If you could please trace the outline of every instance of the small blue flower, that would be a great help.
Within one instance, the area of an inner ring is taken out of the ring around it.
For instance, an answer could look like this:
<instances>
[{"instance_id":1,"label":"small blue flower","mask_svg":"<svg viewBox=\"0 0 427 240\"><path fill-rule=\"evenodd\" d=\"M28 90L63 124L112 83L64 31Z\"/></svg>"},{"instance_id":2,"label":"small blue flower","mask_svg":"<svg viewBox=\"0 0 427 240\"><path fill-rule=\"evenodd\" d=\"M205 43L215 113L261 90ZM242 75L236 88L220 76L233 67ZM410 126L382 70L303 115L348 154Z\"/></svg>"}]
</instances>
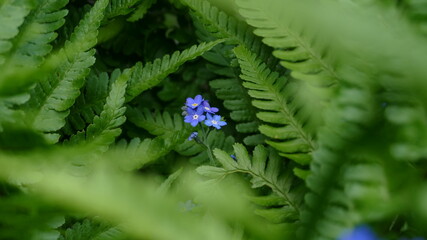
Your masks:
<instances>
[{"instance_id":1,"label":"small blue flower","mask_svg":"<svg viewBox=\"0 0 427 240\"><path fill-rule=\"evenodd\" d=\"M188 139L190 141L194 139L198 136L198 132L192 132Z\"/></svg>"},{"instance_id":2,"label":"small blue flower","mask_svg":"<svg viewBox=\"0 0 427 240\"><path fill-rule=\"evenodd\" d=\"M192 109L194 109L198 107L202 103L203 99L201 95L197 95L194 99L192 98L187 98L186 101L186 106L187 106Z\"/></svg>"},{"instance_id":3,"label":"small blue flower","mask_svg":"<svg viewBox=\"0 0 427 240\"><path fill-rule=\"evenodd\" d=\"M346 232L337 240L379 240L376 236L374 232L368 226L364 225L362 225L355 227L352 231L348 232Z\"/></svg>"},{"instance_id":4,"label":"small blue flower","mask_svg":"<svg viewBox=\"0 0 427 240\"><path fill-rule=\"evenodd\" d=\"M215 113L219 111L219 109L215 107L210 107L209 102L208 104L208 100L207 102L206 100L202 102L202 106L204 111L208 113Z\"/></svg>"},{"instance_id":5,"label":"small blue flower","mask_svg":"<svg viewBox=\"0 0 427 240\"><path fill-rule=\"evenodd\" d=\"M219 129L223 126L228 124L224 121L221 121L221 117L220 115L216 115L212 116L209 114L207 114L207 120L204 121L205 125L210 126L212 126L218 129Z\"/></svg>"},{"instance_id":6,"label":"small blue flower","mask_svg":"<svg viewBox=\"0 0 427 240\"><path fill-rule=\"evenodd\" d=\"M194 128L199 122L202 122L206 117L207 116L203 115L203 109L198 108L197 110L194 110L190 108L188 108L187 111L188 115L186 117L185 115L184 122L190 123Z\"/></svg>"}]
</instances>

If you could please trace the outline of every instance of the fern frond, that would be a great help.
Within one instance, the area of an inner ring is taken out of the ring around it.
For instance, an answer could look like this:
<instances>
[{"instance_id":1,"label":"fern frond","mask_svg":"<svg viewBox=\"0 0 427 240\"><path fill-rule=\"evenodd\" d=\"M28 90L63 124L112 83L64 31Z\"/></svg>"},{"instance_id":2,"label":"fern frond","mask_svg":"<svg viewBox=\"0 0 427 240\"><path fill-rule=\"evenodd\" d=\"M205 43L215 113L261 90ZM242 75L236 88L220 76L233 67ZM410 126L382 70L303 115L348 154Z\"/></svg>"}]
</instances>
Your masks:
<instances>
[{"instance_id":1,"label":"fern frond","mask_svg":"<svg viewBox=\"0 0 427 240\"><path fill-rule=\"evenodd\" d=\"M178 132L171 133L156 137L152 139L147 138L141 141L139 138L134 138L128 143L124 140L118 141L117 146L110 151L110 154L115 154L119 157L124 154L126 154L127 158L122 160L119 164L124 170L129 171L136 170L141 168L146 165L155 161L169 153L171 151L188 137L188 133L184 131L176 131Z\"/></svg>"},{"instance_id":2,"label":"fern frond","mask_svg":"<svg viewBox=\"0 0 427 240\"><path fill-rule=\"evenodd\" d=\"M94 116L93 123L88 126L85 132L80 132L76 135L73 135L70 140L72 143L81 144L92 144L98 147L102 151L106 151L109 145L113 143L115 139L121 132L120 126L126 121L126 117L124 116L126 109L123 105L124 105L127 82L130 78L130 70L125 70L115 81L112 85L111 90L102 111L99 116Z\"/></svg>"},{"instance_id":3,"label":"fern frond","mask_svg":"<svg viewBox=\"0 0 427 240\"><path fill-rule=\"evenodd\" d=\"M93 70L86 78L86 83L75 103L70 109L70 113L66 120L66 125L62 129L63 135L72 135L76 133L85 129L89 124L93 123L94 117L102 112L105 102L111 89L112 83L121 75L120 70L116 70L112 72L110 77L104 72L98 75Z\"/></svg>"},{"instance_id":4,"label":"fern frond","mask_svg":"<svg viewBox=\"0 0 427 240\"><path fill-rule=\"evenodd\" d=\"M1 133L4 129L4 125L7 124L12 124L21 125L23 117L24 117L24 112L16 107L16 106L24 104L28 99L28 94L24 94L22 95L17 95L12 97L4 98L0 98L0 131Z\"/></svg>"},{"instance_id":5,"label":"fern frond","mask_svg":"<svg viewBox=\"0 0 427 240\"><path fill-rule=\"evenodd\" d=\"M132 14L127 20L127 21L134 22L138 20L143 18L143 17L151 6L156 3L157 0L143 0L136 8L134 12Z\"/></svg>"},{"instance_id":6,"label":"fern frond","mask_svg":"<svg viewBox=\"0 0 427 240\"><path fill-rule=\"evenodd\" d=\"M256 146L253 152L253 156L250 156L246 149L243 145L237 143L233 146L236 158L235 161L229 154L219 149L214 149L214 154L217 159L221 163L222 167L204 166L197 168L197 172L202 175L217 179L221 179L230 174L238 172L250 174L252 178L251 180L253 188L258 188L264 186L268 187L282 199L283 206L280 211L287 214L283 214L283 222L294 222L298 219L300 206L302 199L302 194L293 194L291 191L294 181L291 174L281 175L280 171L282 164L281 158L273 151L269 151L261 145ZM269 216L277 216L277 214L273 214L273 210L264 210L265 216L272 214ZM270 220L278 222L276 217L275 217Z\"/></svg>"},{"instance_id":7,"label":"fern frond","mask_svg":"<svg viewBox=\"0 0 427 240\"><path fill-rule=\"evenodd\" d=\"M41 63L42 59L51 51L52 47L50 44L57 36L56 30L62 26L65 22L64 17L67 15L68 11L62 8L68 3L68 0L53 1L49 0L37 0L34 8L20 27L19 32L14 38L12 42L13 46L7 55L7 59L2 68L2 72L6 71L14 67L37 66Z\"/></svg>"},{"instance_id":8,"label":"fern frond","mask_svg":"<svg viewBox=\"0 0 427 240\"><path fill-rule=\"evenodd\" d=\"M137 3L141 1L142 0L111 0L105 11L105 17L106 19L110 19L119 16L126 15L132 12Z\"/></svg>"},{"instance_id":9,"label":"fern frond","mask_svg":"<svg viewBox=\"0 0 427 240\"><path fill-rule=\"evenodd\" d=\"M265 138L264 136L260 134L258 129L261 123L256 116L257 109L252 106L250 97L247 94L246 90L241 84L240 79L236 78L229 78L225 79L218 79L210 81L210 86L215 89L215 93L218 98L223 100L224 107L230 110L230 118L237 123L236 128L237 131L246 135L244 138L244 143L248 145L256 145L264 142Z\"/></svg>"},{"instance_id":10,"label":"fern frond","mask_svg":"<svg viewBox=\"0 0 427 240\"><path fill-rule=\"evenodd\" d=\"M214 89L216 96L223 101L223 105L230 111L230 118L237 123L236 126L236 130L244 135L244 139L243 140L245 144L253 146L263 143L265 138L261 133L260 135L258 129L260 122L256 115L256 108L252 106L250 97L242 85L242 81L238 76L238 69L235 67L230 67L231 63L234 59L230 59L229 55L232 55L231 46L225 45L218 45L203 57L216 65L208 65L209 70L219 75L223 76L224 78L212 80L209 83L210 87Z\"/></svg>"},{"instance_id":11,"label":"fern frond","mask_svg":"<svg viewBox=\"0 0 427 240\"><path fill-rule=\"evenodd\" d=\"M1 4L0 9L0 65L4 64L6 57L5 55L9 53L13 46L13 44L11 41L19 32L19 27L23 24L25 17L30 13L31 7L29 1L21 0L15 0L11 1L6 1Z\"/></svg>"},{"instance_id":12,"label":"fern frond","mask_svg":"<svg viewBox=\"0 0 427 240\"><path fill-rule=\"evenodd\" d=\"M189 133L191 130L188 124L184 124L183 118L180 114L175 114L172 116L166 111L162 113L158 112L152 113L149 109L145 108L141 110L138 110L134 108L129 108L127 114L129 121L133 123L137 126L142 128L148 131L151 135L159 136L172 133L176 131L185 131Z\"/></svg>"},{"instance_id":13,"label":"fern frond","mask_svg":"<svg viewBox=\"0 0 427 240\"><path fill-rule=\"evenodd\" d=\"M160 59L156 59L153 63L150 62L144 65L143 67L141 63L137 63L132 69L133 74L128 89L126 98L127 102L131 101L133 99L141 93L146 90L157 85L162 80L171 73L175 71L183 64L188 61L192 60L208 51L223 40L217 40L215 41L206 43L202 43L198 45L194 45L188 49L181 52L177 51L171 55L167 55Z\"/></svg>"},{"instance_id":14,"label":"fern frond","mask_svg":"<svg viewBox=\"0 0 427 240\"><path fill-rule=\"evenodd\" d=\"M251 103L261 111L256 114L259 119L269 125L259 125L259 131L273 140L267 140L267 143L278 150L280 154L304 165L309 164L311 157L311 153L315 148L315 144L313 138L309 132L303 128L304 122L297 118L298 106L294 104L294 94L292 84L284 77L279 77L278 72L273 72L269 69L253 54L241 45L233 49L239 61L242 72L241 78L244 80L243 86L248 89L248 94L254 99Z\"/></svg>"},{"instance_id":15,"label":"fern frond","mask_svg":"<svg viewBox=\"0 0 427 240\"><path fill-rule=\"evenodd\" d=\"M291 70L291 76L300 81L300 94L297 96L301 103L305 103L300 109L312 115L309 124L316 128L323 125L323 119L318 117L323 115L323 111L329 107L329 102L337 87L343 81L337 70L335 59L329 53L319 37L313 36L315 31L306 28L302 22L292 18L292 12L283 1L277 0L269 0L266 2L254 0L239 0L237 2L240 7L240 12L251 26L255 27L254 33L263 38L263 42L275 49L272 54L280 60L281 65Z\"/></svg>"},{"instance_id":16,"label":"fern frond","mask_svg":"<svg viewBox=\"0 0 427 240\"><path fill-rule=\"evenodd\" d=\"M86 218L83 222L79 222L75 223L72 227L67 229L62 236L59 237L59 240L78 240L82 239L101 240L125 240L125 234L118 229L118 228L105 223L100 223Z\"/></svg>"},{"instance_id":17,"label":"fern frond","mask_svg":"<svg viewBox=\"0 0 427 240\"><path fill-rule=\"evenodd\" d=\"M311 174L306 178L306 183L310 190L305 197L307 209L302 220L304 228L301 232L301 239L336 239L346 228L351 227L358 223L358 218L354 216L355 212L350 194L354 194L347 191L343 188L352 185L366 192L375 185L353 183L344 181L345 177L342 171L356 158L365 162L372 164L372 160L362 156L355 157L351 150L355 146L362 145L364 133L371 131L369 127L374 123L378 105L375 100L377 93L375 85L365 74L359 72L351 76L347 77L338 94L331 108L326 112L327 120L325 129L319 133L318 143L319 147L313 153L313 159L310 166ZM312 231L303 232L309 228Z\"/></svg>"},{"instance_id":18,"label":"fern frond","mask_svg":"<svg viewBox=\"0 0 427 240\"><path fill-rule=\"evenodd\" d=\"M334 67L323 53L321 49L316 48L312 36L305 35L302 30L288 18L288 14L283 10L287 7L282 1L276 0L269 0L266 2L262 2L255 0L240 0L236 2L241 7L240 12L245 18L249 24L255 27L255 34L261 36L266 44L276 49L273 54L281 60L281 64L287 68L293 70L292 75L297 79L306 81L318 86L329 86L338 83L340 79Z\"/></svg>"},{"instance_id":19,"label":"fern frond","mask_svg":"<svg viewBox=\"0 0 427 240\"><path fill-rule=\"evenodd\" d=\"M244 45L253 52L254 52L262 59L265 61L270 60L271 50L263 44L259 38L252 34L252 29L248 25L228 15L209 3L209 1L189 0L180 0L180 2L193 10L195 15L204 26L206 30L218 38L223 38L231 41L231 43L236 44Z\"/></svg>"},{"instance_id":20,"label":"fern frond","mask_svg":"<svg viewBox=\"0 0 427 240\"><path fill-rule=\"evenodd\" d=\"M83 19L75 29L71 37L70 41L67 41L59 53L48 60L48 64L53 64L57 66L54 71L36 85L34 89L31 93L31 97L27 105L28 123L38 131L49 133L48 137L54 144L58 139L58 135L53 133L65 125L65 119L69 113L69 108L73 105L75 100L80 95L80 89L84 83L84 78L89 72L89 68L95 61L93 56L95 52L92 48L94 47L97 41L97 30L103 18L103 13L108 3L108 0L99 0L94 6L89 13L87 13Z\"/></svg>"},{"instance_id":21,"label":"fern frond","mask_svg":"<svg viewBox=\"0 0 427 240\"><path fill-rule=\"evenodd\" d=\"M160 113L160 112L153 113L146 109L141 110L134 108L129 108L127 114L129 121L146 130L151 134L158 136L153 139L144 139L141 143L139 139L134 142L131 142L129 146L133 146L131 151L144 155L144 157L139 159L136 155L133 161L126 161L131 165L130 169L134 169L139 168L148 163L154 161L172 151L185 141L191 133L192 129L188 124L184 124L182 116L178 114L171 115L167 112Z\"/></svg>"},{"instance_id":22,"label":"fern frond","mask_svg":"<svg viewBox=\"0 0 427 240\"><path fill-rule=\"evenodd\" d=\"M64 24L64 17L68 11L62 9L68 2L68 0L53 1L47 0L36 0L34 8L26 18L24 22L19 29L19 33L13 38L9 42L11 46L9 51L2 56L6 58L0 66L0 72L2 72L0 79L0 88L3 94L11 95L25 91L32 84L37 80L37 74L43 74L44 69L39 68L45 57L52 49L51 43L57 36L56 30Z\"/></svg>"},{"instance_id":23,"label":"fern frond","mask_svg":"<svg viewBox=\"0 0 427 240\"><path fill-rule=\"evenodd\" d=\"M391 139L390 154L396 159L405 162L407 161L412 162L416 162L422 160L427 156L427 152L425 147L427 143L427 120L424 109L418 101L411 101L412 96L403 95L401 101L396 101L396 99L387 101L387 105L385 108L385 118L391 124L391 128L395 130L395 137Z\"/></svg>"}]
</instances>

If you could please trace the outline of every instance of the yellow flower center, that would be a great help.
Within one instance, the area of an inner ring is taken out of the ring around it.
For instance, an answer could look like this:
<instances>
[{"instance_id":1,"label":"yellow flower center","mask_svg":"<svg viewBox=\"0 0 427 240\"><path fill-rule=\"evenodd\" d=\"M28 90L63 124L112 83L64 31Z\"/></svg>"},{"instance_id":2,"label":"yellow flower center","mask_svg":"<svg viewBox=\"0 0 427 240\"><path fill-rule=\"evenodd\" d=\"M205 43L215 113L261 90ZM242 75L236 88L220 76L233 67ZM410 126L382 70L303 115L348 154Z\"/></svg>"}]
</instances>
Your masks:
<instances>
[{"instance_id":1,"label":"yellow flower center","mask_svg":"<svg viewBox=\"0 0 427 240\"><path fill-rule=\"evenodd\" d=\"M192 106L195 107L199 105L197 103L193 103Z\"/></svg>"}]
</instances>

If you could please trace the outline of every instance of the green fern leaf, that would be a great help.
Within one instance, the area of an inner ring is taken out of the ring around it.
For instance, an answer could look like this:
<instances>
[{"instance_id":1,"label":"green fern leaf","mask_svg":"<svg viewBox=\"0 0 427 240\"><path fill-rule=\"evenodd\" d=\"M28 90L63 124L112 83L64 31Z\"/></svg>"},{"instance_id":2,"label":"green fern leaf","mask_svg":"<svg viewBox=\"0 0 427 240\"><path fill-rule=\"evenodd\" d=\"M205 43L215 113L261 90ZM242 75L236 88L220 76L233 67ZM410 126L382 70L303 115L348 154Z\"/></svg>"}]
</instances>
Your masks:
<instances>
[{"instance_id":1,"label":"green fern leaf","mask_svg":"<svg viewBox=\"0 0 427 240\"><path fill-rule=\"evenodd\" d=\"M259 119L268 124L259 126L259 131L271 139L266 142L275 148L283 155L301 164L305 165L309 163L311 158L310 154L315 148L315 144L311 135L303 128L304 122L300 121L296 116L299 107L289 100L294 98L294 93L291 85L285 77L279 77L278 73L270 70L248 50L242 46L238 46L234 51L239 60L240 65L242 72L241 78L246 81L242 85L248 89L248 93L253 99L252 104L261 110L256 114Z\"/></svg>"},{"instance_id":2,"label":"green fern leaf","mask_svg":"<svg viewBox=\"0 0 427 240\"><path fill-rule=\"evenodd\" d=\"M111 0L109 5L107 6L105 14L105 18L107 19L111 19L118 16L126 15L132 12L137 3L141 1L142 0Z\"/></svg>"},{"instance_id":3,"label":"green fern leaf","mask_svg":"<svg viewBox=\"0 0 427 240\"><path fill-rule=\"evenodd\" d=\"M173 115L173 118L168 112L160 113L161 112L153 113L146 109L141 110L134 108L129 108L127 114L129 121L146 130L150 133L156 136L154 139L145 139L141 142L140 140L133 140L137 142L131 144L131 145L134 152L142 155L145 157L139 157L135 153L133 160L127 161L126 165L128 165L127 169L137 169L148 163L156 160L173 150L185 141L191 133L192 129L188 124L184 124L183 118L178 114Z\"/></svg>"},{"instance_id":4,"label":"green fern leaf","mask_svg":"<svg viewBox=\"0 0 427 240\"><path fill-rule=\"evenodd\" d=\"M112 72L110 78L106 72L97 74L92 71L91 72L86 79L85 87L81 90L81 94L76 100L75 104L71 107L69 115L66 120L66 125L62 128L63 135L72 135L76 133L85 129L88 125L93 123L94 117L101 114L107 98L111 89L112 84L120 75L120 70L116 70Z\"/></svg>"},{"instance_id":5,"label":"green fern leaf","mask_svg":"<svg viewBox=\"0 0 427 240\"><path fill-rule=\"evenodd\" d=\"M262 2L255 0L238 0L237 3L241 7L240 12L245 18L249 24L255 27L255 34L261 36L266 44L276 49L273 53L275 56L282 60L281 64L287 68L293 70L292 75L297 79L313 82L314 85L327 86L335 84L339 82L339 78L334 67L322 54L314 45L310 36L305 36L302 29L298 28L297 24L291 25L291 21L285 13L286 4L278 0L270 0L267 2Z\"/></svg>"},{"instance_id":6,"label":"green fern leaf","mask_svg":"<svg viewBox=\"0 0 427 240\"><path fill-rule=\"evenodd\" d=\"M371 165L373 161L359 152L357 158L352 150L354 146L362 145L367 139L362 138L366 132L373 131L369 127L376 123L379 105L376 99L378 95L375 81L361 72L357 71L357 75L347 76L331 106L326 113L327 118L325 129L319 133L318 142L318 148L313 153L313 158L310 168L311 172L305 181L310 191L305 197L307 207L301 219L304 227L301 231L301 239L336 239L346 228L354 226L361 218L354 207L354 201L353 194L357 195L366 192L383 194L379 191L377 184L372 184L362 181L353 181L355 177L352 173L353 170L345 171L354 167L351 161L357 162L361 160ZM378 182L377 176L366 175L357 170L360 179L370 176L372 183ZM366 167L367 172L372 173L377 167ZM310 228L313 231L305 231Z\"/></svg>"},{"instance_id":7,"label":"green fern leaf","mask_svg":"<svg viewBox=\"0 0 427 240\"><path fill-rule=\"evenodd\" d=\"M19 33L13 38L13 48L8 53L7 60L1 68L5 70L15 67L24 67L28 65L37 66L41 63L42 58L50 52L52 48L50 42L57 38L57 34L54 32L65 23L64 17L67 15L68 10L61 10L68 2L68 0L53 1L49 0L37 0L34 8L25 20L21 27L20 25Z\"/></svg>"},{"instance_id":8,"label":"green fern leaf","mask_svg":"<svg viewBox=\"0 0 427 240\"><path fill-rule=\"evenodd\" d=\"M6 58L0 66L0 71L2 74L0 77L0 89L3 94L11 95L27 89L29 85L34 83L37 77L33 77L39 72L43 73L43 69L38 68L43 61L45 56L51 51L52 47L50 44L58 35L54 32L64 24L64 17L67 13L67 10L60 10L67 4L68 0L53 1L47 0L36 0L34 8L26 18L24 22L19 29L19 33L12 39L10 39L11 46L10 51L3 55Z\"/></svg>"},{"instance_id":9,"label":"green fern leaf","mask_svg":"<svg viewBox=\"0 0 427 240\"><path fill-rule=\"evenodd\" d=\"M210 81L210 86L215 89L215 93L218 98L223 100L223 103L226 108L231 111L230 113L230 117L233 121L237 122L236 127L237 131L246 135L244 139L245 144L251 145L255 145L263 142L265 138L259 133L258 129L261 122L256 118L256 110L251 104L251 100L246 91L241 84L238 78L230 78L226 79L218 79Z\"/></svg>"},{"instance_id":10,"label":"green fern leaf","mask_svg":"<svg viewBox=\"0 0 427 240\"><path fill-rule=\"evenodd\" d=\"M149 109L138 110L134 108L129 108L127 115L130 121L137 126L147 130L150 134L154 135L159 136L175 132L176 131L185 131L189 133L191 130L188 124L184 124L183 118L180 114L175 114L172 116L167 112L162 113L158 112L153 114Z\"/></svg>"},{"instance_id":11,"label":"green fern leaf","mask_svg":"<svg viewBox=\"0 0 427 240\"><path fill-rule=\"evenodd\" d=\"M65 125L65 119L69 113L69 108L73 105L75 100L80 95L80 89L84 83L84 78L89 72L89 67L93 64L95 60L93 56L95 52L92 48L96 44L97 38L97 30L103 17L104 10L108 3L108 0L99 0L78 25L72 35L70 41L66 42L64 48L56 55L54 55L47 63L57 66L54 71L36 85L34 89L31 93L31 98L27 105L27 109L28 115L27 120L29 124L37 130L42 132L49 133L48 137L50 142L55 143L58 139L58 134L53 133Z\"/></svg>"},{"instance_id":12,"label":"green fern leaf","mask_svg":"<svg viewBox=\"0 0 427 240\"><path fill-rule=\"evenodd\" d=\"M195 45L181 52L177 51L170 55L166 55L161 59L157 59L152 63L150 62L144 65L143 67L141 63L137 63L132 69L133 73L131 81L130 80L126 98L128 103L137 96L144 91L159 84L164 78L175 71L183 64L188 61L192 60L197 57L208 51L223 40L218 40L212 42Z\"/></svg>"},{"instance_id":13,"label":"green fern leaf","mask_svg":"<svg viewBox=\"0 0 427 240\"><path fill-rule=\"evenodd\" d=\"M13 44L11 41L19 32L19 28L23 23L25 18L29 13L31 9L31 6L28 1L22 0L11 0L3 2L0 7L0 65L4 64L6 57L5 55L9 53L13 46Z\"/></svg>"},{"instance_id":14,"label":"green fern leaf","mask_svg":"<svg viewBox=\"0 0 427 240\"><path fill-rule=\"evenodd\" d=\"M209 1L191 0L180 0L180 2L193 10L195 15L204 26L206 30L218 38L222 38L232 41L229 43L244 45L253 52L257 53L260 58L267 62L271 54L271 50L262 43L259 38L253 35L252 30L246 24L231 17L210 4Z\"/></svg>"},{"instance_id":15,"label":"green fern leaf","mask_svg":"<svg viewBox=\"0 0 427 240\"><path fill-rule=\"evenodd\" d=\"M143 17L151 6L156 3L157 0L143 0L136 8L134 12L132 14L127 20L127 21L134 22L138 20L143 18Z\"/></svg>"},{"instance_id":16,"label":"green fern leaf","mask_svg":"<svg viewBox=\"0 0 427 240\"><path fill-rule=\"evenodd\" d=\"M268 2L263 2L255 0L239 0L237 2L240 7L240 12L245 18L250 25L256 28L255 34L262 37L265 44L274 48L273 55L280 59L283 66L291 70L291 76L296 79L301 81L299 87L300 94L296 95L298 102L306 104L300 106L301 110L313 116L307 124L312 128L317 128L323 124L323 119L318 116L323 116L323 111L329 106L329 102L337 87L342 80L337 71L335 61L331 55L325 54L327 48L322 45L321 41L314 36L310 35L311 31L302 26L302 22L294 21L292 17L293 12L289 10L284 2L279 0L268 0Z\"/></svg>"},{"instance_id":17,"label":"green fern leaf","mask_svg":"<svg viewBox=\"0 0 427 240\"><path fill-rule=\"evenodd\" d=\"M223 76L223 78L212 80L209 83L210 87L215 90L215 94L219 99L223 100L223 104L230 112L230 118L237 123L235 127L237 131L243 134L243 140L245 144L253 146L263 143L265 139L263 135L259 133L258 129L261 122L259 120L256 116L257 109L251 105L251 97L247 94L247 90L242 85L242 81L237 74L238 70L236 67L231 67L231 62L235 59L230 58L232 46L228 46L222 44L215 47L215 48L203 57L216 65L208 65L209 70L219 75Z\"/></svg>"},{"instance_id":18,"label":"green fern leaf","mask_svg":"<svg viewBox=\"0 0 427 240\"><path fill-rule=\"evenodd\" d=\"M0 131L1 133L4 129L4 125L9 124L23 125L22 124L22 120L24 116L24 112L22 110L18 109L17 108L18 105L21 105L25 103L28 99L28 94L24 94L22 95L17 95L12 97L4 98L0 98Z\"/></svg>"},{"instance_id":19,"label":"green fern leaf","mask_svg":"<svg viewBox=\"0 0 427 240\"><path fill-rule=\"evenodd\" d=\"M116 240L125 239L125 234L120 231L117 227L110 226L109 224L96 222L96 221L86 219L82 222L75 223L72 227L67 229L62 236L59 237L59 240L79 240L83 239L100 240Z\"/></svg>"},{"instance_id":20,"label":"green fern leaf","mask_svg":"<svg viewBox=\"0 0 427 240\"><path fill-rule=\"evenodd\" d=\"M250 174L252 178L252 188L258 188L264 186L268 186L273 192L269 199L279 196L283 205L281 209L259 209L259 214L267 218L273 222L294 222L298 219L299 213L299 209L302 199L302 195L291 193L292 184L295 184L288 174L282 176L280 171L281 159L274 151L269 151L261 145L256 146L251 157L244 146L236 143L233 147L235 153L236 161L227 153L218 149L214 149L214 154L218 161L221 163L222 167L204 166L197 168L197 172L208 177L212 177L220 179L225 177L226 175L238 172ZM272 206L264 202L264 205Z\"/></svg>"},{"instance_id":21,"label":"green fern leaf","mask_svg":"<svg viewBox=\"0 0 427 240\"><path fill-rule=\"evenodd\" d=\"M92 144L98 147L102 151L106 151L109 145L113 143L115 139L121 132L120 126L126 121L126 117L124 116L126 109L123 105L124 105L127 82L130 78L130 70L125 70L116 80L112 85L111 90L102 111L99 116L94 116L93 123L88 126L85 132L79 132L78 134L71 137L70 142L77 144Z\"/></svg>"},{"instance_id":22,"label":"green fern leaf","mask_svg":"<svg viewBox=\"0 0 427 240\"><path fill-rule=\"evenodd\" d=\"M142 141L138 138L134 138L128 143L124 140L118 142L116 147L111 150L109 154L116 154L118 159L124 154L126 154L127 158L122 160L119 164L124 170L129 171L136 170L141 168L146 165L155 161L164 156L174 149L176 146L184 141L184 139L188 138L188 134L182 130L177 132L171 133L156 137L152 139L147 138Z\"/></svg>"}]
</instances>

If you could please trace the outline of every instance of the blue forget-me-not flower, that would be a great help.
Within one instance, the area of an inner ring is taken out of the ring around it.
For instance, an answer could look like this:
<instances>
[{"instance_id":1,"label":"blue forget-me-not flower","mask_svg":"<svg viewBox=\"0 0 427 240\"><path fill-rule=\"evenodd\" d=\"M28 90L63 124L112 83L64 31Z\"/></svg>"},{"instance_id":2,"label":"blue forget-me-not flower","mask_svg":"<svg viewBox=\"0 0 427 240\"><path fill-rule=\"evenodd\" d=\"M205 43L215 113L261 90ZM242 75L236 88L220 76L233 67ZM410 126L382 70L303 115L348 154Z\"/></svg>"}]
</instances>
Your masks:
<instances>
[{"instance_id":1,"label":"blue forget-me-not flower","mask_svg":"<svg viewBox=\"0 0 427 240\"><path fill-rule=\"evenodd\" d=\"M201 123L204 119L205 121L206 116L202 114L204 113L202 108L198 108L195 110L188 108L187 111L188 115L186 116L185 117L184 121L191 124L194 128L200 121Z\"/></svg>"},{"instance_id":2,"label":"blue forget-me-not flower","mask_svg":"<svg viewBox=\"0 0 427 240\"><path fill-rule=\"evenodd\" d=\"M186 101L186 106L192 109L194 109L200 106L204 100L203 99L201 95L197 95L194 99L192 98L187 98Z\"/></svg>"},{"instance_id":3,"label":"blue forget-me-not flower","mask_svg":"<svg viewBox=\"0 0 427 240\"><path fill-rule=\"evenodd\" d=\"M221 116L220 115L216 115L212 116L209 114L207 114L207 120L204 121L205 125L215 127L216 129L220 129L221 127L226 125L227 124L226 122L221 120Z\"/></svg>"},{"instance_id":4,"label":"blue forget-me-not flower","mask_svg":"<svg viewBox=\"0 0 427 240\"><path fill-rule=\"evenodd\" d=\"M205 112L214 114L215 113L219 111L219 109L215 107L210 107L209 102L208 104L208 100L207 102L206 100L202 102L202 107L203 107Z\"/></svg>"}]
</instances>

